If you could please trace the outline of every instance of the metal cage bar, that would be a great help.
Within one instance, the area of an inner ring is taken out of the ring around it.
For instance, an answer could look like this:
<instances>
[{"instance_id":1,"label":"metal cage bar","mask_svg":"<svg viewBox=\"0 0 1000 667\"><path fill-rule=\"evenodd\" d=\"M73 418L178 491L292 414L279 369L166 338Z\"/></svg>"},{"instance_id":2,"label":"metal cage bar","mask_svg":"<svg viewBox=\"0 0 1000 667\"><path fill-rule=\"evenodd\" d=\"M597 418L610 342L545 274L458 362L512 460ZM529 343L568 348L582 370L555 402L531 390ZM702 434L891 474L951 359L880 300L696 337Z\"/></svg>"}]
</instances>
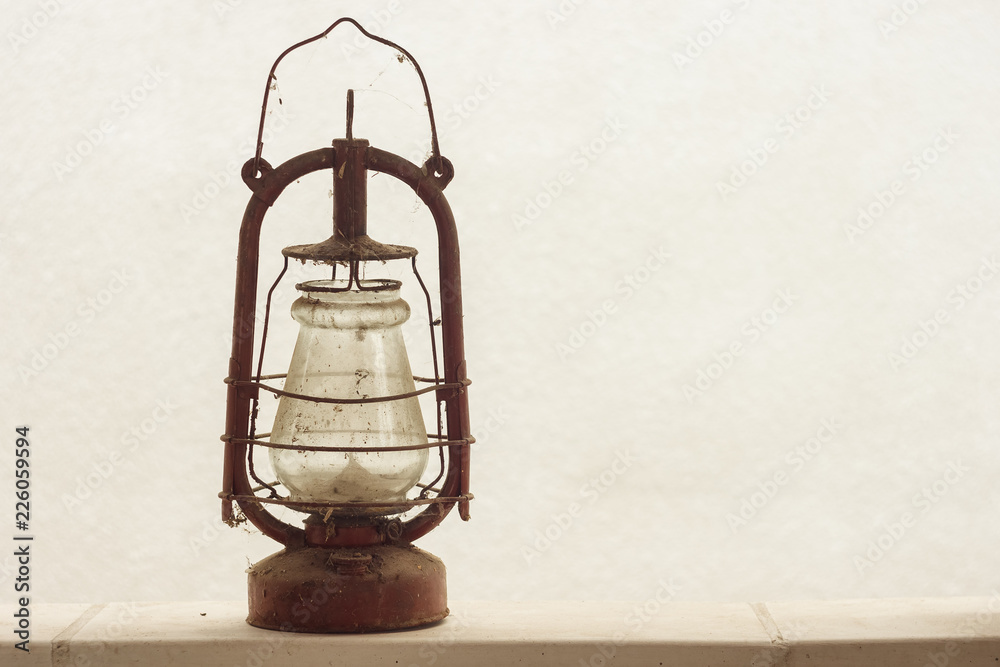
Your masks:
<instances>
[{"instance_id":1,"label":"metal cage bar","mask_svg":"<svg viewBox=\"0 0 1000 667\"><path fill-rule=\"evenodd\" d=\"M253 158L243 165L242 177L253 192L244 215L239 237L232 351L229 366L223 483L223 520L233 520L232 501L236 501L247 518L266 535L287 546L305 543L305 530L282 521L265 509L264 504L286 504L254 495L245 463L252 401L260 389L253 381L254 330L258 280L260 232L265 214L288 185L306 174L334 167L335 149L331 147L304 153L273 169L263 158L256 170ZM464 338L462 323L461 281L457 232L452 212L443 192L453 173L450 167L443 171L427 164L422 168L397 155L367 146L364 152L364 168L395 177L410 186L431 212L437 228L440 295L441 341L444 384L429 389L444 392L448 456L448 467L438 498L409 503L427 505L424 510L403 524L400 540L410 542L422 536L438 525L457 503L462 520L469 519L469 489L470 435Z\"/></svg>"}]
</instances>

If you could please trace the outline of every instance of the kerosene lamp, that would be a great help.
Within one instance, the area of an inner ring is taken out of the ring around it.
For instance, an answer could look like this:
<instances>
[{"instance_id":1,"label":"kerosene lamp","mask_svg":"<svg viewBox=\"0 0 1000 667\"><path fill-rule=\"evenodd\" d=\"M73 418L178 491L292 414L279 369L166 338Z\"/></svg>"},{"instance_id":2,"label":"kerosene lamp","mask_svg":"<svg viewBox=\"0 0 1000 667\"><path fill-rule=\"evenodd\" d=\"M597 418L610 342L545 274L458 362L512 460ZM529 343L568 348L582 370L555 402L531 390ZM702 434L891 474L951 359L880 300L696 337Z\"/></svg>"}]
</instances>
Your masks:
<instances>
[{"instance_id":1,"label":"kerosene lamp","mask_svg":"<svg viewBox=\"0 0 1000 667\"><path fill-rule=\"evenodd\" d=\"M454 219L443 192L455 173L450 162L440 154L431 100L421 67L406 50L365 30L354 19L342 18L321 33L286 49L272 66L264 93L256 153L242 168L242 178L253 193L245 211L239 237L232 351L229 367L223 484L223 520L231 524L245 518L285 548L248 569L249 623L262 628L301 632L366 632L414 627L440 620L448 614L444 563L411 543L437 526L457 503L461 518L469 519L469 463L471 442L463 335L459 249ZM352 136L353 92L348 90L346 137L272 167L261 157L268 96L278 63L291 51L325 36L339 24L350 23L369 38L398 50L414 67L422 85L431 126L431 155L421 167ZM329 169L333 179L333 235L323 241L283 248L284 266L267 296L259 349L255 345L260 230L265 215L285 188L306 174ZM437 228L439 295L433 299L416 269L417 249L378 242L368 235L366 215L368 172L380 172L408 184L430 211ZM262 375L271 297L291 260L330 266L330 278L301 282L290 312L300 327L287 374ZM413 377L401 328L410 316L410 307L400 296L400 281L364 278L366 264L408 260L425 296L433 377ZM263 391L279 397L271 432L257 433L258 406ZM267 482L255 471L254 452L266 448L276 481ZM427 429L417 396L433 394L435 428ZM282 506L302 517L302 526L284 522L268 509ZM419 482L431 458L440 469L430 483Z\"/></svg>"}]
</instances>

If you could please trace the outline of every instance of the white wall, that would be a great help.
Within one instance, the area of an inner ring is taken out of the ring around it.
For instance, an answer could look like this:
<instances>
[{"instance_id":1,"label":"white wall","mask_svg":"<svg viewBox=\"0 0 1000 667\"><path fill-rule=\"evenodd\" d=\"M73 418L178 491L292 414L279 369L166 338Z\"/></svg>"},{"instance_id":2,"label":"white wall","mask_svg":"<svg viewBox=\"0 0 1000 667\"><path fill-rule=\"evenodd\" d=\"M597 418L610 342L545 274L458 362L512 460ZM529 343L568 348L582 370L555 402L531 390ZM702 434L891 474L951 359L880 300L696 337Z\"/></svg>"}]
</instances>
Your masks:
<instances>
[{"instance_id":1,"label":"white wall","mask_svg":"<svg viewBox=\"0 0 1000 667\"><path fill-rule=\"evenodd\" d=\"M445 559L453 598L646 598L672 577L683 599L730 600L987 594L1000 584L996 563L1000 419L998 230L1000 9L992 2L581 2L204 2L140 3L53 0L8 6L0 58L5 92L0 126L3 306L2 486L12 487L14 426L31 426L36 601L231 599L245 596L245 565L277 549L272 541L217 521L236 233L249 192L230 169L248 158L267 69L280 51L349 12L410 50L424 67L439 114L442 148L458 172L447 192L461 228L474 431L473 522L452 517L419 544ZM273 165L342 134L345 87L359 88L356 134L408 158L427 149L426 123L412 70L380 46L355 48L353 30L341 27L330 39L289 58L279 71L279 94L289 122L272 112L265 156ZM288 192L265 224L263 276L273 276L281 246L324 238L329 229L328 178L320 174ZM413 196L373 179L370 230L381 239L427 247L429 222ZM295 331L278 327L271 371L279 371ZM852 228L864 207L876 212L896 183L894 200L866 229ZM3 490L3 530L13 534L13 498ZM3 596L11 595L8 557L0 559ZM275 310L284 322L292 290L287 284Z\"/></svg>"}]
</instances>

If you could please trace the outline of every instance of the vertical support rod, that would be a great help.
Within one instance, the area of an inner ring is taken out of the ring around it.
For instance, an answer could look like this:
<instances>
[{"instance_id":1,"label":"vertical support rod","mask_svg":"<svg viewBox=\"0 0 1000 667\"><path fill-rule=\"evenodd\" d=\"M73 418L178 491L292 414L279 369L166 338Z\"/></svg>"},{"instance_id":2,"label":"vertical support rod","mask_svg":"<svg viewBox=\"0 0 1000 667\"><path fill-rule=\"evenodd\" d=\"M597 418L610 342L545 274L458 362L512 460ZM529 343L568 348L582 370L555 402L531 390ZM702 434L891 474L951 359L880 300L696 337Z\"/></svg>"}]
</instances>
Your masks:
<instances>
[{"instance_id":1,"label":"vertical support rod","mask_svg":"<svg viewBox=\"0 0 1000 667\"><path fill-rule=\"evenodd\" d=\"M349 242L367 235L367 181L366 154L369 142L363 139L337 139L332 142L334 150L333 224L335 236Z\"/></svg>"}]
</instances>

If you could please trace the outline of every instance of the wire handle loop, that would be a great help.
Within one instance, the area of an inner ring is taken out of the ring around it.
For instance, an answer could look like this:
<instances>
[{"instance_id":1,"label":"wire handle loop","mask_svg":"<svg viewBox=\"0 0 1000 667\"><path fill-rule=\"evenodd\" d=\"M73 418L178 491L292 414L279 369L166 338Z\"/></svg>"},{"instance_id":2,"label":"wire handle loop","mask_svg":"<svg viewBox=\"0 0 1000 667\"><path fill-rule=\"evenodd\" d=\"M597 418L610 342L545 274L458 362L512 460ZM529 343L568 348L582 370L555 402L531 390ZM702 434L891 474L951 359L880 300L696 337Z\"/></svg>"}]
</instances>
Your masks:
<instances>
[{"instance_id":1,"label":"wire handle loop","mask_svg":"<svg viewBox=\"0 0 1000 667\"><path fill-rule=\"evenodd\" d=\"M322 32L288 48L276 59L270 70L265 87L252 172L249 177L256 180L261 175L260 168L262 160L263 136L268 100L272 82L275 78L276 69L285 56L298 48L325 37L335 28L342 23L349 23L356 27L361 33L370 39L395 49L412 63L419 77L425 97L431 132L431 156L428 160L426 166L433 170L434 175L440 173L449 180L448 173L451 164L440 153L436 125L429 90L423 73L415 58L401 46L387 39L374 35L361 26L357 21L349 17L344 17L339 19ZM248 176L244 175L244 181Z\"/></svg>"}]
</instances>

